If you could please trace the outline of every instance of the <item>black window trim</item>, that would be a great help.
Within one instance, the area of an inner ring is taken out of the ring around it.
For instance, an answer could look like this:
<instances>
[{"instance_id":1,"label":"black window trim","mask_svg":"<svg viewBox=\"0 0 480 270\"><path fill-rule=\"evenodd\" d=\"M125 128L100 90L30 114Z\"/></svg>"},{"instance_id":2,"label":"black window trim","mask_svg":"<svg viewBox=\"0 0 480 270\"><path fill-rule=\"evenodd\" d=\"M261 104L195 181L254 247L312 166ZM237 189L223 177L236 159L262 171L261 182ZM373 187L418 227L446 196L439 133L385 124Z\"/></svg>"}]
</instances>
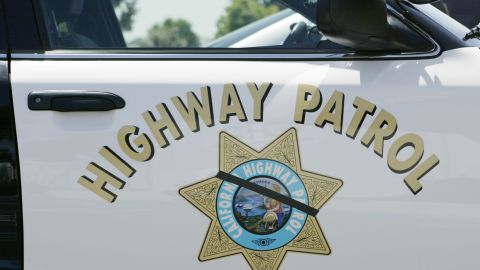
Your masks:
<instances>
[{"instance_id":1,"label":"black window trim","mask_svg":"<svg viewBox=\"0 0 480 270\"><path fill-rule=\"evenodd\" d=\"M2 43L2 48L0 48L0 151L0 161L2 165L0 172L0 263L3 269L18 270L23 268L23 249L24 245L23 230L23 213L21 192L20 169L13 103L10 81L9 50L10 45L8 40L9 30L7 27L7 20L4 11L4 1L0 0L0 32Z\"/></svg>"}]
</instances>

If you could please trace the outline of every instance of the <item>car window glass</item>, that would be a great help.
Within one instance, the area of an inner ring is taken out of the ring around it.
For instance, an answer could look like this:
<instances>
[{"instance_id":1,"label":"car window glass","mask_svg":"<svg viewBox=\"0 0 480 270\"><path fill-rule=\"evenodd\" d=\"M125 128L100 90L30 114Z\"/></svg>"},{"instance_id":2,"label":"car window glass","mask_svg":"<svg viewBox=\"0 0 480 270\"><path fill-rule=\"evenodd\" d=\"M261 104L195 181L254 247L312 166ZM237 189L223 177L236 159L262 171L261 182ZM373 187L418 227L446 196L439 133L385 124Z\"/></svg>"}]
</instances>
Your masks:
<instances>
[{"instance_id":1,"label":"car window glass","mask_svg":"<svg viewBox=\"0 0 480 270\"><path fill-rule=\"evenodd\" d=\"M210 48L253 48L258 47L277 48L317 48L323 39L315 24L296 12L274 0L207 0L203 1L191 0L176 1L166 0L40 0L43 15L52 49L85 48Z\"/></svg>"},{"instance_id":2,"label":"car window glass","mask_svg":"<svg viewBox=\"0 0 480 270\"><path fill-rule=\"evenodd\" d=\"M332 52L354 52L352 42L363 44L364 40L352 36L353 41L344 42L345 38L332 38L328 41L315 24L316 0L299 1L295 0L184 0L176 1L170 0L38 0L40 4L42 19L47 34L49 49L156 49L165 50L170 49L213 48L252 49L261 48L270 50L281 49L316 49ZM406 26L392 14L388 14L388 21L395 26L385 27L392 33L385 33L396 38L396 42L385 41L382 46L374 49L397 52L405 51L429 51L431 44Z\"/></svg>"}]
</instances>

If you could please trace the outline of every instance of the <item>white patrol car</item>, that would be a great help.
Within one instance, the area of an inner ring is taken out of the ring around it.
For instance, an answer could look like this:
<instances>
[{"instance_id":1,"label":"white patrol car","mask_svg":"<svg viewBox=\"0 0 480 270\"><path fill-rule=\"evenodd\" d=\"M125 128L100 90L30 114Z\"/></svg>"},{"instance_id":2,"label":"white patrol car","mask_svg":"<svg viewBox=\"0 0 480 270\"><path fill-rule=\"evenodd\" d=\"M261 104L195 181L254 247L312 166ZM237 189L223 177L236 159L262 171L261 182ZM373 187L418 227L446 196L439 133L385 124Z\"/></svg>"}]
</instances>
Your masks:
<instances>
[{"instance_id":1,"label":"white patrol car","mask_svg":"<svg viewBox=\"0 0 480 270\"><path fill-rule=\"evenodd\" d=\"M269 0L163 1L143 0L0 0L0 269L52 270L117 269L242 269L265 270L288 269L479 269L480 217L480 105L480 28L468 29L434 7L426 0Z\"/></svg>"}]
</instances>

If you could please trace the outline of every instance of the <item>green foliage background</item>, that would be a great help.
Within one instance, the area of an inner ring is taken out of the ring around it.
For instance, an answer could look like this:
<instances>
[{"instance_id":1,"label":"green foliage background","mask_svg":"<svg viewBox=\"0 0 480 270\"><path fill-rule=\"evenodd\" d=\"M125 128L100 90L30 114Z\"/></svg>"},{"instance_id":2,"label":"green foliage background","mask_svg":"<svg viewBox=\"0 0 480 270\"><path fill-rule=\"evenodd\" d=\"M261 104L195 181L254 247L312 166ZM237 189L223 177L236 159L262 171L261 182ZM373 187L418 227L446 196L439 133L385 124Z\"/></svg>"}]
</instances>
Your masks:
<instances>
[{"instance_id":1,"label":"green foliage background","mask_svg":"<svg viewBox=\"0 0 480 270\"><path fill-rule=\"evenodd\" d=\"M217 23L217 30L216 37L220 37L259 19L266 17L279 11L280 8L276 5L272 3L273 1L244 0L243 0L233 0L231 4L227 7L225 15L221 16Z\"/></svg>"},{"instance_id":2,"label":"green foliage background","mask_svg":"<svg viewBox=\"0 0 480 270\"><path fill-rule=\"evenodd\" d=\"M200 45L199 38L193 31L189 22L183 19L179 19L175 20L170 18L165 20L162 24L156 24L148 30L148 34L146 38L141 38L134 42L136 46L143 47L164 47L168 48L189 47L199 47Z\"/></svg>"},{"instance_id":3,"label":"green foliage background","mask_svg":"<svg viewBox=\"0 0 480 270\"><path fill-rule=\"evenodd\" d=\"M153 25L148 31L147 36L133 41L131 45L142 47L197 47L201 46L199 36L193 31L190 23L184 19L176 19L168 18L162 23ZM225 14L220 17L217 22L217 29L215 37L220 37L257 20L278 12L281 8L275 4L275 0L232 0L225 10ZM137 0L111 0L118 15L120 24L123 31L127 31L131 30L137 10Z\"/></svg>"},{"instance_id":4,"label":"green foliage background","mask_svg":"<svg viewBox=\"0 0 480 270\"><path fill-rule=\"evenodd\" d=\"M128 31L132 29L133 19L133 18L137 12L136 6L137 2L137 0L111 0L112 3L116 11L117 10L119 14L119 22L121 27L123 31Z\"/></svg>"}]
</instances>

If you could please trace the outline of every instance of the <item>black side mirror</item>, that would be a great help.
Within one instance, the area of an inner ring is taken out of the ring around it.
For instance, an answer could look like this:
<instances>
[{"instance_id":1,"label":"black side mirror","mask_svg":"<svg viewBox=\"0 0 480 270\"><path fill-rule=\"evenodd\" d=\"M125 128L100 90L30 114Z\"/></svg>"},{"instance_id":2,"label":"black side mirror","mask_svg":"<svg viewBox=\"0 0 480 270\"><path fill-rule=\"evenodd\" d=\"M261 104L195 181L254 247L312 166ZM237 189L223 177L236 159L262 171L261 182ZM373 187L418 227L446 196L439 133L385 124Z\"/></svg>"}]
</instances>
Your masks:
<instances>
[{"instance_id":1,"label":"black side mirror","mask_svg":"<svg viewBox=\"0 0 480 270\"><path fill-rule=\"evenodd\" d=\"M317 25L324 35L334 42L351 48L358 49L368 50L372 49L372 45L388 37L389 27L387 21L387 9L385 0L318 0L317 5Z\"/></svg>"},{"instance_id":2,"label":"black side mirror","mask_svg":"<svg viewBox=\"0 0 480 270\"><path fill-rule=\"evenodd\" d=\"M416 32L409 28L397 18L388 14L386 0L317 0L316 17L317 25L321 32L331 41L344 46L360 51L409 51L428 50L432 45Z\"/></svg>"}]
</instances>

